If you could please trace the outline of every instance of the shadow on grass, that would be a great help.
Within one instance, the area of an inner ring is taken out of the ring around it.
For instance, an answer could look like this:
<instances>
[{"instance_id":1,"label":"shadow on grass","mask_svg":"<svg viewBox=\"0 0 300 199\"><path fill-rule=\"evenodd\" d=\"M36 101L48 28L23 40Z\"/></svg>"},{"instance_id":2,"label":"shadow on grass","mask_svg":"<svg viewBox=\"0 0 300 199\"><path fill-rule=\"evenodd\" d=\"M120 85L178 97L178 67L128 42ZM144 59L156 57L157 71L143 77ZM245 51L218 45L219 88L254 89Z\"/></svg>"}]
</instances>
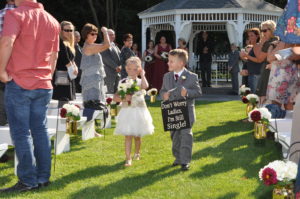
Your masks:
<instances>
[{"instance_id":1,"label":"shadow on grass","mask_svg":"<svg viewBox=\"0 0 300 199\"><path fill-rule=\"evenodd\" d=\"M215 199L231 199L235 198L238 194L237 192L233 192L229 193L223 196L221 196Z\"/></svg>"},{"instance_id":2,"label":"shadow on grass","mask_svg":"<svg viewBox=\"0 0 300 199\"><path fill-rule=\"evenodd\" d=\"M224 125L220 126L212 126L208 127L205 131L202 131L194 132L194 142L199 142L205 141L230 133L238 132L242 132L248 129L249 130L253 129L253 123L243 123L240 121L230 121L228 122L222 124Z\"/></svg>"},{"instance_id":3,"label":"shadow on grass","mask_svg":"<svg viewBox=\"0 0 300 199\"><path fill-rule=\"evenodd\" d=\"M92 198L92 196L97 196L103 198L116 198L132 194L140 189L151 185L158 181L162 180L163 179L177 174L181 171L172 169L171 171L166 171L172 168L169 165L155 170L152 170L144 174L132 177L126 177L116 182L115 182L103 187L98 186L94 186L88 187L79 191L78 192L69 197L73 199L82 198Z\"/></svg>"},{"instance_id":4,"label":"shadow on grass","mask_svg":"<svg viewBox=\"0 0 300 199\"><path fill-rule=\"evenodd\" d=\"M123 166L124 162L123 161L114 165L96 166L87 168L83 170L78 171L62 177L52 182L50 186L33 192L31 193L38 192L44 192L56 190L64 189L64 187L76 181L80 181L83 180L88 181L89 178L92 178L111 173L117 171L121 170L125 167ZM4 194L0 195L0 198L13 198L17 196L22 196L23 193L15 193L11 194Z\"/></svg>"},{"instance_id":5,"label":"shadow on grass","mask_svg":"<svg viewBox=\"0 0 300 199\"><path fill-rule=\"evenodd\" d=\"M195 178L209 178L210 176L217 175L223 173L229 172L236 169L243 169L245 172L244 176L239 179L241 182L250 178L254 178L258 180L258 174L259 170L269 162L275 159L280 159L280 155L281 153L275 145L274 141L266 140L265 145L261 147L258 147L254 145L255 142L252 133L246 133L246 134L231 137L219 145L215 146L208 147L193 154L193 159L198 159L208 157L219 158L218 162L217 162L203 166L200 171L195 172L190 175L190 177ZM268 189L264 189L260 185L253 194L257 198L262 198L270 194ZM202 139L205 140L205 138L213 138L209 135L203 135ZM226 130L223 134L227 133ZM208 134L209 132L205 133Z\"/></svg>"}]
</instances>

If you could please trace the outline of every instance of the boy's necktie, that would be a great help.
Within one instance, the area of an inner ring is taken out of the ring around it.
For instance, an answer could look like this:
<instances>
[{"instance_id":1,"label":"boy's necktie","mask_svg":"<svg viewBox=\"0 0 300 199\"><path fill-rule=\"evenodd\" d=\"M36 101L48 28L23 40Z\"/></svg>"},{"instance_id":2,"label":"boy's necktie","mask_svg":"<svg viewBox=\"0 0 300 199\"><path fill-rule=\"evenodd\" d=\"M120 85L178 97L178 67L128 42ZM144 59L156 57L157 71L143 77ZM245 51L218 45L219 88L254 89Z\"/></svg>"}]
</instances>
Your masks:
<instances>
[{"instance_id":1,"label":"boy's necktie","mask_svg":"<svg viewBox=\"0 0 300 199\"><path fill-rule=\"evenodd\" d=\"M173 75L175 76L175 80L177 83L179 76L178 74L177 74Z\"/></svg>"}]
</instances>

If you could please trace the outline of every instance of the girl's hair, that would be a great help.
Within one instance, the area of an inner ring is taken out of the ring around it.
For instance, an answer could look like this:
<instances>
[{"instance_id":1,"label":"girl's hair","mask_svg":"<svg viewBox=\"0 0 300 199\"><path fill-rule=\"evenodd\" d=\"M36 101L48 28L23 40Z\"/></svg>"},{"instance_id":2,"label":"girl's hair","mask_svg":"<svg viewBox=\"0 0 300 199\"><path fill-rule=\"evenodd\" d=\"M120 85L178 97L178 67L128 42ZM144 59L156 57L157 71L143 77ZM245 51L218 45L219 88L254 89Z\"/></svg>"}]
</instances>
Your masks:
<instances>
[{"instance_id":1,"label":"girl's hair","mask_svg":"<svg viewBox=\"0 0 300 199\"><path fill-rule=\"evenodd\" d=\"M88 23L84 25L81 31L82 36L83 40L86 40L89 33L90 34L91 32L95 32L98 33L98 29L95 25Z\"/></svg>"},{"instance_id":2,"label":"girl's hair","mask_svg":"<svg viewBox=\"0 0 300 199\"><path fill-rule=\"evenodd\" d=\"M136 57L138 56L132 56L134 57L130 57L130 58L126 60L126 67L129 65L133 64L137 66L137 68L141 68L141 62L140 58Z\"/></svg>"},{"instance_id":3,"label":"girl's hair","mask_svg":"<svg viewBox=\"0 0 300 199\"><path fill-rule=\"evenodd\" d=\"M60 38L64 41L62 42L66 45L65 46L69 47L73 54L74 53L75 55L75 50L74 43L75 45L74 31L72 34L68 34L71 36L67 37L63 36L63 31L65 26L69 25L73 27L74 30L75 27L74 26L71 22L67 21L62 21L60 25L61 27Z\"/></svg>"},{"instance_id":4,"label":"girl's hair","mask_svg":"<svg viewBox=\"0 0 300 199\"><path fill-rule=\"evenodd\" d=\"M128 33L124 35L123 36L123 42L127 41L127 39L133 39L133 35L129 33Z\"/></svg>"}]
</instances>

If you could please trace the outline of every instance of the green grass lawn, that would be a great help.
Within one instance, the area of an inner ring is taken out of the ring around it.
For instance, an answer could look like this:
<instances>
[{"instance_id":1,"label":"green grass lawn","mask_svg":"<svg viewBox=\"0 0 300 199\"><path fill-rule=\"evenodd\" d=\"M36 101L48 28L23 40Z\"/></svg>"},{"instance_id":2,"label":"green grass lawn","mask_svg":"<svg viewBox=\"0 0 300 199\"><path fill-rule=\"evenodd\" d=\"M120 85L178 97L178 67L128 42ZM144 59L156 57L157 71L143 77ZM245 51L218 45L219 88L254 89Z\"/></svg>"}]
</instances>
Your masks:
<instances>
[{"instance_id":1,"label":"green grass lawn","mask_svg":"<svg viewBox=\"0 0 300 199\"><path fill-rule=\"evenodd\" d=\"M266 199L271 198L271 187L264 186L258 179L258 170L272 160L281 159L280 147L271 140L266 140L265 146L255 146L252 133L253 124L243 123L239 120L245 118L245 105L237 101L229 102L198 102L196 108L197 120L193 127L194 137L193 159L190 170L186 172L180 171L180 167L171 167L173 159L171 152L171 142L169 133L163 131L161 113L159 102L149 107L151 113L154 120L155 130L154 135L143 137L141 160L133 162L133 167L124 168L124 137L113 135L113 129L107 129L105 139L97 138L83 142L80 137L73 136L71 142L71 151L57 156L56 172L52 172L51 185L38 191L11 195L3 194L0 198L11 198L56 199L70 198L74 199L115 198L148 198L157 199L161 198L230 199L235 198L239 199L256 198ZM0 165L0 187L7 187L16 183L18 179L14 176L13 159L8 162Z\"/></svg>"}]
</instances>

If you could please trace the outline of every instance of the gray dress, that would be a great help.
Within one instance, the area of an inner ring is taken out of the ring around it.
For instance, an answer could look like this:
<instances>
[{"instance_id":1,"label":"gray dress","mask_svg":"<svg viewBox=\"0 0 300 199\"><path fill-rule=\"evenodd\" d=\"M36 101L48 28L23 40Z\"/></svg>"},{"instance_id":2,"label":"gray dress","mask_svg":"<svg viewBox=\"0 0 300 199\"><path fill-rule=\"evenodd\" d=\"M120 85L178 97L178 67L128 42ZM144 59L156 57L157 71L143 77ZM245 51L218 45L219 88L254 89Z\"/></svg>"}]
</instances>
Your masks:
<instances>
[{"instance_id":1,"label":"gray dress","mask_svg":"<svg viewBox=\"0 0 300 199\"><path fill-rule=\"evenodd\" d=\"M82 73L81 76L80 84L82 87L82 93L83 101L85 102L91 100L96 100L105 101L105 85L104 81L105 75L104 67L100 53L88 56L83 53L82 55L81 66Z\"/></svg>"}]
</instances>

